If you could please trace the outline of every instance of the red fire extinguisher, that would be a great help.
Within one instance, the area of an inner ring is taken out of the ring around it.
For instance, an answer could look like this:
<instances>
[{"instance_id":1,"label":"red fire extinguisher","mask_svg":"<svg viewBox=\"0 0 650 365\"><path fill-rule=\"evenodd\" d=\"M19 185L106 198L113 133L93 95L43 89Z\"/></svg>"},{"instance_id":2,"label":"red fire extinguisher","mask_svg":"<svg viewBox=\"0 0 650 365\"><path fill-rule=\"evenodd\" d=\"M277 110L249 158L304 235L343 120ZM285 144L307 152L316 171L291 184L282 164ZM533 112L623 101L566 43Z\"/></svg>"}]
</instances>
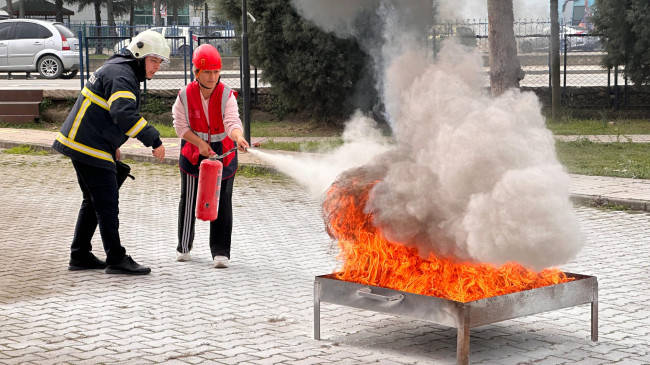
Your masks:
<instances>
[{"instance_id":1,"label":"red fire extinguisher","mask_svg":"<svg viewBox=\"0 0 650 365\"><path fill-rule=\"evenodd\" d=\"M218 211L223 164L219 161L215 159L205 159L200 163L199 170L199 176L197 198L195 214L198 219L205 221L213 221L217 219L218 215Z\"/></svg>"}]
</instances>

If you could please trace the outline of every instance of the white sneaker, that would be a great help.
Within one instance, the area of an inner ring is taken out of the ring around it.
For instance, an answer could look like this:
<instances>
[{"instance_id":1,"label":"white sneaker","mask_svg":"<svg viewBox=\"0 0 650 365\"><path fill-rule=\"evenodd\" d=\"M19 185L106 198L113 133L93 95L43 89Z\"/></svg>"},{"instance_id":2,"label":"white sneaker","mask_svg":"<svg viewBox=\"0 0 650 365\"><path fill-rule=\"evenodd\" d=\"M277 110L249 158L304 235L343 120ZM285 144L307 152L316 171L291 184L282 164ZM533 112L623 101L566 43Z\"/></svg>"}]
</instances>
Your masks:
<instances>
[{"instance_id":1,"label":"white sneaker","mask_svg":"<svg viewBox=\"0 0 650 365\"><path fill-rule=\"evenodd\" d=\"M180 262L189 261L191 260L191 257L190 252L184 253L183 253L176 251L176 260Z\"/></svg>"},{"instance_id":2,"label":"white sneaker","mask_svg":"<svg viewBox=\"0 0 650 365\"><path fill-rule=\"evenodd\" d=\"M223 256L215 256L214 259L214 267L217 268L227 268L229 265L229 260L227 257Z\"/></svg>"}]
</instances>

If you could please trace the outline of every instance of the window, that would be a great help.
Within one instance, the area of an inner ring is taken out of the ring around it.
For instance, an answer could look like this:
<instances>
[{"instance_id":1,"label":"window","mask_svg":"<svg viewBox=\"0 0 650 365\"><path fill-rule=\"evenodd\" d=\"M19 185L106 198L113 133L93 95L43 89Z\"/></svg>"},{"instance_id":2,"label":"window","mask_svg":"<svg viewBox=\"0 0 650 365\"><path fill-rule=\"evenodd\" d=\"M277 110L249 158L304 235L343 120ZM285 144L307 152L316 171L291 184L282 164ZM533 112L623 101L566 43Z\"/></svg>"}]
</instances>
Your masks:
<instances>
[{"instance_id":1,"label":"window","mask_svg":"<svg viewBox=\"0 0 650 365\"><path fill-rule=\"evenodd\" d=\"M2 23L4 24L0 24L0 40L5 40L9 39L10 32L12 28L13 23Z\"/></svg>"},{"instance_id":2,"label":"window","mask_svg":"<svg viewBox=\"0 0 650 365\"><path fill-rule=\"evenodd\" d=\"M48 29L40 25L32 23L24 22L20 22L16 24L16 30L14 39L38 39L48 38L54 35L48 30Z\"/></svg>"},{"instance_id":3,"label":"window","mask_svg":"<svg viewBox=\"0 0 650 365\"><path fill-rule=\"evenodd\" d=\"M71 30L64 26L65 25L55 23L55 24L52 25L65 37L68 38L74 38L76 37L74 33Z\"/></svg>"}]
</instances>

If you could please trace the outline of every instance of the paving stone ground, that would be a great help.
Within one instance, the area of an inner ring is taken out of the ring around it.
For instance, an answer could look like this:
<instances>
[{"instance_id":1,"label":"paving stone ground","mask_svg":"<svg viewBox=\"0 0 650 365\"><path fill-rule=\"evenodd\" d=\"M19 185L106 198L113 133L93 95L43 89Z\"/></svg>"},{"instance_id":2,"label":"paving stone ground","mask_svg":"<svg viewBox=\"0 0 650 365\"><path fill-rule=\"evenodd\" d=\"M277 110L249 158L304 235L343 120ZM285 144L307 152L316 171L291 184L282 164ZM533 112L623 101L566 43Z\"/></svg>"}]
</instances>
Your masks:
<instances>
[{"instance_id":1,"label":"paving stone ground","mask_svg":"<svg viewBox=\"0 0 650 365\"><path fill-rule=\"evenodd\" d=\"M120 193L121 236L128 253L137 261L152 267L151 275L137 277L108 275L100 271L71 272L67 270L68 252L81 196L70 161L58 155L38 156L0 154L0 197L0 364L453 364L456 360L456 330L431 323L328 304L321 304L321 342L313 339L313 277L334 271L337 251L324 230L319 201L290 181L277 178L237 178L235 184L232 265L229 269L213 269L207 243L208 225L198 221L192 261L183 263L174 260L180 179L176 167L138 162L131 164L136 180L128 180ZM562 270L599 277L599 342L590 341L590 307L584 305L501 322L471 329L470 364L650 364L650 283L650 216L646 213L615 212L579 207L575 208L587 238L586 248ZM93 242L95 254L104 258L100 240Z\"/></svg>"}]
</instances>

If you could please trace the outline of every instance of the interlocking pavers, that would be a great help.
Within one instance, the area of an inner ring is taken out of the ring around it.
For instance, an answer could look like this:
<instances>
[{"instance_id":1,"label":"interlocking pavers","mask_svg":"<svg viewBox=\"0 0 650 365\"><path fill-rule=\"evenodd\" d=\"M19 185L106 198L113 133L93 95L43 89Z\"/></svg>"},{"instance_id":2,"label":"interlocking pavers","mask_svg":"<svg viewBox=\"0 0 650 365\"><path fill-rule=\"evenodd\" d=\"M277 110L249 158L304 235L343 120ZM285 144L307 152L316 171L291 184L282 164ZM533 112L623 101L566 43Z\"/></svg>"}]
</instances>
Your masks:
<instances>
[{"instance_id":1,"label":"interlocking pavers","mask_svg":"<svg viewBox=\"0 0 650 365\"><path fill-rule=\"evenodd\" d=\"M303 364L320 363L427 363L446 364L455 362L455 330L406 318L323 304L321 319L322 342L312 340L313 276L331 272L337 265L330 238L325 234L318 201L290 182L272 183L264 179L237 178L235 190L235 220L232 267L226 270L213 270L207 245L207 224L198 224L192 262L180 263L173 260L176 241L176 213L179 181L175 167L133 163L135 181L128 180L121 192L121 231L125 248L137 261L152 265L153 273L146 277L115 277L100 272L67 272L67 255L80 198L70 162L58 156L0 156L0 189L4 208L0 213L0 364L38 363L55 364L78 359L79 363L220 363L224 364L267 363ZM600 342L594 343L589 340L589 307L583 306L541 314L472 329L470 362L480 364L527 363L608 364L617 361L635 363L649 362L648 335L650 288L645 276L648 268L650 219L649 215L576 208L588 244L564 270L598 276L600 287ZM95 253L102 257L101 243L96 239L93 243ZM49 352L67 355L46 359L40 354Z\"/></svg>"}]
</instances>

